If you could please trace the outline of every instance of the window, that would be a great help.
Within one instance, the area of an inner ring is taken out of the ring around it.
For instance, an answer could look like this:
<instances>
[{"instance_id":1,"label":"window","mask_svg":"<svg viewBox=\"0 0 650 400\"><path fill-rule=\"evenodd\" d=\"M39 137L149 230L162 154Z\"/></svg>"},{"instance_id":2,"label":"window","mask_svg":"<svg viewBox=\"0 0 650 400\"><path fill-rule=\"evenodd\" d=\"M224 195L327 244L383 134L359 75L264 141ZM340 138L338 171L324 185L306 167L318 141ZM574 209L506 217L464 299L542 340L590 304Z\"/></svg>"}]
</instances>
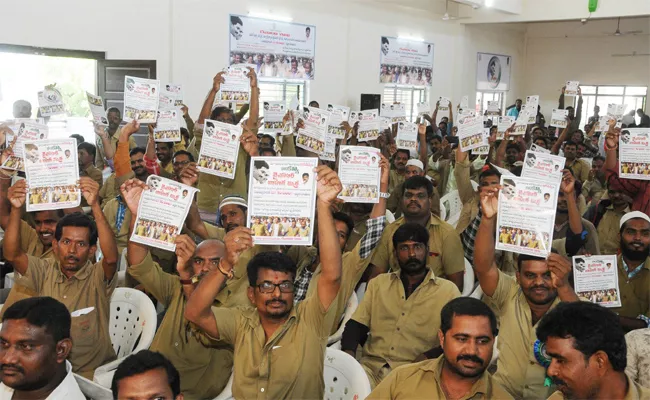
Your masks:
<instances>
[{"instance_id":1,"label":"window","mask_svg":"<svg viewBox=\"0 0 650 400\"><path fill-rule=\"evenodd\" d=\"M384 86L383 103L396 103L405 104L407 117L409 121L414 122L418 116L417 104L429 101L428 100L428 88L421 86L408 86L386 85Z\"/></svg>"},{"instance_id":2,"label":"window","mask_svg":"<svg viewBox=\"0 0 650 400\"><path fill-rule=\"evenodd\" d=\"M488 106L488 101L499 101L499 107L504 114L506 108L505 101L505 92L476 92L476 111L480 112L481 116L487 110Z\"/></svg>"},{"instance_id":3,"label":"window","mask_svg":"<svg viewBox=\"0 0 650 400\"><path fill-rule=\"evenodd\" d=\"M606 114L608 104L626 104L626 113L640 108L644 109L647 95L647 87L641 86L597 86L581 85L583 100L583 104L581 120L579 125L582 129L587 122L589 117L593 115L594 106L599 105L601 116ZM574 98L574 107L577 107L578 97ZM635 114L636 123L640 122L639 118Z\"/></svg>"},{"instance_id":4,"label":"window","mask_svg":"<svg viewBox=\"0 0 650 400\"><path fill-rule=\"evenodd\" d=\"M307 81L299 80L283 80L259 79L260 97L260 106L259 106L261 117L263 114L263 101L283 101L287 108L293 99L296 98L301 106L305 105L305 101L307 94Z\"/></svg>"}]
</instances>

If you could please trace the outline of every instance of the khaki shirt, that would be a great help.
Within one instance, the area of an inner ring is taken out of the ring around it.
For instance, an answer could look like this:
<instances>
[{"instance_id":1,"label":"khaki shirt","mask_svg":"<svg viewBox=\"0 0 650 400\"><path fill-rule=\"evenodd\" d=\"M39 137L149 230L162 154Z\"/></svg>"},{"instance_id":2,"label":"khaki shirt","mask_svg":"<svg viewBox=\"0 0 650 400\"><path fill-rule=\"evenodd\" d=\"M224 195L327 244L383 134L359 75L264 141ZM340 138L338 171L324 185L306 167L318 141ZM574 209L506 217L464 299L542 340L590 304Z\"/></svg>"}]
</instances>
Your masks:
<instances>
[{"instance_id":1,"label":"khaki shirt","mask_svg":"<svg viewBox=\"0 0 650 400\"><path fill-rule=\"evenodd\" d=\"M24 293L33 296L49 296L63 303L70 312L92 307L92 311L83 315L72 318L71 337L73 341L73 347L69 357L74 372L92 380L95 368L113 360L116 356L109 336L110 299L117 283L117 273L107 283L101 261L93 265L89 260L74 276L69 279L61 272L59 262L55 260L42 260L28 255L28 267L26 275L16 278L15 287ZM5 309L9 307L8 301L4 306Z\"/></svg>"},{"instance_id":2,"label":"khaki shirt","mask_svg":"<svg viewBox=\"0 0 650 400\"><path fill-rule=\"evenodd\" d=\"M604 255L609 255L616 254L620 246L619 234L620 230L620 220L624 214L630 211L629 207L621 212L614 210L613 206L609 206L598 224L597 231L600 247L600 253Z\"/></svg>"},{"instance_id":3,"label":"khaki shirt","mask_svg":"<svg viewBox=\"0 0 650 400\"><path fill-rule=\"evenodd\" d=\"M587 162L581 159L575 159L572 164L567 161L564 168L570 168L573 173L574 177L582 182L586 182L588 180L591 167Z\"/></svg>"},{"instance_id":4,"label":"khaki shirt","mask_svg":"<svg viewBox=\"0 0 650 400\"><path fill-rule=\"evenodd\" d=\"M650 399L650 389L643 387L639 384L626 376L628 387L628 391L625 396L623 400L643 400ZM561 391L555 391L547 400L561 400L565 399Z\"/></svg>"},{"instance_id":5,"label":"khaki shirt","mask_svg":"<svg viewBox=\"0 0 650 400\"><path fill-rule=\"evenodd\" d=\"M357 244L366 233L367 231L366 222L370 216L366 214L366 216L355 224L352 232L350 232L344 251L351 251L355 248Z\"/></svg>"},{"instance_id":6,"label":"khaki shirt","mask_svg":"<svg viewBox=\"0 0 650 400\"><path fill-rule=\"evenodd\" d=\"M199 174L198 188L200 191L197 196L197 205L199 209L213 213L218 211L218 206L222 199L226 196L235 194L247 199L248 181L246 168L250 158L247 152L240 145L236 167L236 171L234 179L227 179L204 173ZM195 124L194 133L196 140L196 147L200 148L203 131L203 125Z\"/></svg>"},{"instance_id":7,"label":"khaki shirt","mask_svg":"<svg viewBox=\"0 0 650 400\"><path fill-rule=\"evenodd\" d=\"M99 197L100 195L102 201L101 206L103 209L109 201L115 198L118 194L118 189L116 186L116 177L115 172L109 176L101 187L99 193Z\"/></svg>"},{"instance_id":8,"label":"khaki shirt","mask_svg":"<svg viewBox=\"0 0 650 400\"><path fill-rule=\"evenodd\" d=\"M465 268L464 263L464 253L460 238L453 227L436 216L431 215L427 228L430 236L428 245L429 247L429 254L427 260L427 265L433 272L436 276L445 277L458 272L463 272ZM377 267L386 270L398 270L399 266L392 241L393 235L398 228L407 222L403 217L402 217L387 226L383 232L380 242L374 252L371 263Z\"/></svg>"},{"instance_id":9,"label":"khaki shirt","mask_svg":"<svg viewBox=\"0 0 650 400\"><path fill-rule=\"evenodd\" d=\"M102 171L98 169L98 168L91 164L86 169L82 171L80 175L89 177L99 184L101 188L103 182L103 176Z\"/></svg>"},{"instance_id":10,"label":"khaki shirt","mask_svg":"<svg viewBox=\"0 0 650 400\"><path fill-rule=\"evenodd\" d=\"M352 251L346 252L342 255L342 272L341 283L337 298L335 316L337 316L334 320L329 333L331 335L338 330L340 321L339 318L344 314L348 301L364 273L369 264L370 256L362 260L359 254L360 242L359 242ZM320 263L314 273L310 281L306 297L317 295L317 286L322 271Z\"/></svg>"},{"instance_id":11,"label":"khaki shirt","mask_svg":"<svg viewBox=\"0 0 650 400\"><path fill-rule=\"evenodd\" d=\"M446 395L441 384L441 374L445 361L443 355L438 358L399 367L392 372L376 387L366 399L371 400L375 399L408 400L421 398L446 400ZM484 371L480 378L476 381L469 392L459 400L509 400L513 397L497 383L488 371Z\"/></svg>"},{"instance_id":12,"label":"khaki shirt","mask_svg":"<svg viewBox=\"0 0 650 400\"><path fill-rule=\"evenodd\" d=\"M380 275L370 281L367 290L352 319L368 327L370 331L361 356L360 362L368 374L372 388L381 381L381 371L387 364L391 370L413 361L421 354L439 345L438 332L440 325L440 310L451 300L460 296L459 290L452 282L437 277L430 270L423 281L406 300L405 293L399 271Z\"/></svg>"},{"instance_id":13,"label":"khaki shirt","mask_svg":"<svg viewBox=\"0 0 650 400\"><path fill-rule=\"evenodd\" d=\"M643 314L650 317L650 257L645 260L644 265L638 273L632 278L628 280L628 275L623 265L623 260L620 254L617 259L618 275L618 280L622 306L615 308L609 308L613 311L624 317L635 318L639 315Z\"/></svg>"},{"instance_id":14,"label":"khaki shirt","mask_svg":"<svg viewBox=\"0 0 650 400\"><path fill-rule=\"evenodd\" d=\"M403 210L402 212L403 196L402 194L403 190L403 183L398 186L390 196L387 203L387 207L390 211L394 213L396 217L402 216ZM434 189L432 195L430 199L430 210L433 215L440 216L440 196L437 190Z\"/></svg>"},{"instance_id":15,"label":"khaki shirt","mask_svg":"<svg viewBox=\"0 0 650 400\"><path fill-rule=\"evenodd\" d=\"M20 232L20 248L25 254L42 259L55 259L55 256L51 247L46 250L34 228L31 227L28 223L21 219Z\"/></svg>"},{"instance_id":16,"label":"khaki shirt","mask_svg":"<svg viewBox=\"0 0 650 400\"><path fill-rule=\"evenodd\" d=\"M471 183L470 177L471 163L468 156L463 162L456 162L454 172L460 200L463 206L461 212L456 228L456 232L460 234L469 226L478 213L479 209L479 195L474 189Z\"/></svg>"},{"instance_id":17,"label":"khaki shirt","mask_svg":"<svg viewBox=\"0 0 650 400\"><path fill-rule=\"evenodd\" d=\"M179 372L181 379L181 390L188 399L198 399L213 398L219 395L225 386L230 376L233 364L232 346L206 347L193 335L194 331L190 330L189 322L184 319L184 312L187 301L185 297L179 276L164 272L157 263L154 263L149 253L142 263L128 267L129 274L141 283L146 291L152 295L166 307L165 315L149 349L159 352L169 359Z\"/></svg>"},{"instance_id":18,"label":"khaki shirt","mask_svg":"<svg viewBox=\"0 0 650 400\"><path fill-rule=\"evenodd\" d=\"M389 184L388 193L392 194L402 185L405 180L405 174L401 174L401 176L395 169L391 169L389 175Z\"/></svg>"},{"instance_id":19,"label":"khaki shirt","mask_svg":"<svg viewBox=\"0 0 650 400\"><path fill-rule=\"evenodd\" d=\"M530 308L522 291L515 278L499 271L498 284L492 297L485 295L483 299L496 313L500 323L498 346L499 355L495 377L496 381L514 397L518 399L545 399L551 392L551 388L544 386L546 375L546 369L536 361L533 351L533 347L537 339L536 334L537 324L532 325L532 317ZM560 301L558 296L551 306L552 310Z\"/></svg>"},{"instance_id":20,"label":"khaki shirt","mask_svg":"<svg viewBox=\"0 0 650 400\"><path fill-rule=\"evenodd\" d=\"M106 164L105 161L106 156L102 140L98 137L96 140L96 147L97 151L96 154L95 165L99 170L103 170ZM116 131L110 138L110 142L114 150L116 150L119 139L121 132L121 127L118 127ZM138 146L137 145L134 136L130 136L128 141L129 143L129 151Z\"/></svg>"},{"instance_id":21,"label":"khaki shirt","mask_svg":"<svg viewBox=\"0 0 650 400\"><path fill-rule=\"evenodd\" d=\"M324 383L323 376L325 348L336 304L332 303L328 310L324 309L318 296L311 296L294 307L285 323L277 329L270 338L266 338L257 309L251 307L237 308L212 307L220 337L218 342L226 343L234 346L235 351L234 366L233 397L240 399L322 399L324 395Z\"/></svg>"}]
</instances>

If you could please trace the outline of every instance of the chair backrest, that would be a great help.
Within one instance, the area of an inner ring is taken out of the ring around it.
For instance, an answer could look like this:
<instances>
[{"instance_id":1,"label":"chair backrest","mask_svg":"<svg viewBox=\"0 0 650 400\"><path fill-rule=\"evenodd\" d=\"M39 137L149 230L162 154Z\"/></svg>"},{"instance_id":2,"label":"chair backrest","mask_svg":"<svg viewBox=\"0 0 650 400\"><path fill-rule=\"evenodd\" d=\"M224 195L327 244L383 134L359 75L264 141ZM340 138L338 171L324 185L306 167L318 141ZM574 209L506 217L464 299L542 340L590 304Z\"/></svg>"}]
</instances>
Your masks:
<instances>
[{"instance_id":1,"label":"chair backrest","mask_svg":"<svg viewBox=\"0 0 650 400\"><path fill-rule=\"evenodd\" d=\"M155 334L157 319L156 310L151 300L142 292L134 289L126 288L116 288L111 298L110 305L110 312L109 331L112 343L118 359L148 348L152 341Z\"/></svg>"},{"instance_id":2,"label":"chair backrest","mask_svg":"<svg viewBox=\"0 0 650 400\"><path fill-rule=\"evenodd\" d=\"M446 220L447 216L447 210L445 206L441 200L440 203L440 220L441 218L444 222Z\"/></svg>"},{"instance_id":3,"label":"chair backrest","mask_svg":"<svg viewBox=\"0 0 650 400\"><path fill-rule=\"evenodd\" d=\"M468 296L474 291L475 277L472 265L465 257L464 259L465 269L463 287L463 291L462 296Z\"/></svg>"},{"instance_id":4,"label":"chair backrest","mask_svg":"<svg viewBox=\"0 0 650 400\"><path fill-rule=\"evenodd\" d=\"M328 345L340 340L344 329L345 325L352 316L354 312L357 308L359 303L355 292L353 292L349 299L345 308L341 323L337 331L332 335L328 339Z\"/></svg>"},{"instance_id":5,"label":"chair backrest","mask_svg":"<svg viewBox=\"0 0 650 400\"><path fill-rule=\"evenodd\" d=\"M113 400L112 391L82 376L75 374L73 374L76 381L82 393L86 398L94 400Z\"/></svg>"},{"instance_id":6,"label":"chair backrest","mask_svg":"<svg viewBox=\"0 0 650 400\"><path fill-rule=\"evenodd\" d=\"M325 400L354 400L367 398L371 391L371 387L366 374L363 368L353 357L342 351L333 349L328 347L326 351L324 365Z\"/></svg>"},{"instance_id":7,"label":"chair backrest","mask_svg":"<svg viewBox=\"0 0 650 400\"><path fill-rule=\"evenodd\" d=\"M127 261L127 248L124 248L121 254L121 256L120 260L118 264L118 271L126 271L128 262Z\"/></svg>"}]
</instances>

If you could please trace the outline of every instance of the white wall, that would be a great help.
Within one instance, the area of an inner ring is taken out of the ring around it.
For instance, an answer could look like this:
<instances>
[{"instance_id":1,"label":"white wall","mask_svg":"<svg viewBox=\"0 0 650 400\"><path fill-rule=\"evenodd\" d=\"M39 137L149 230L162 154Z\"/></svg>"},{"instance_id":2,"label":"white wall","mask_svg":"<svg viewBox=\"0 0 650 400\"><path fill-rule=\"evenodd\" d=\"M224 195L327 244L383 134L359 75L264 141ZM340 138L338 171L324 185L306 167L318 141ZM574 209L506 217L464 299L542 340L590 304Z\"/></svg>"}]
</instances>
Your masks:
<instances>
[{"instance_id":1,"label":"white wall","mask_svg":"<svg viewBox=\"0 0 650 400\"><path fill-rule=\"evenodd\" d=\"M526 35L527 45L523 83L523 90L519 95L539 94L543 113L549 118L552 108L556 107L561 88L566 80L577 80L586 85L598 85L602 84L650 86L650 56L626 57L612 57L611 54L630 53L634 51L641 53L650 53L650 18L621 19L621 31L644 30L644 34L615 37L603 35L603 32L613 32L616 28L616 20L595 20L583 25L578 22L560 22L528 24Z\"/></svg>"},{"instance_id":2,"label":"white wall","mask_svg":"<svg viewBox=\"0 0 650 400\"><path fill-rule=\"evenodd\" d=\"M476 104L476 82L477 52L485 52L512 56L512 63L510 89L506 95L507 103L512 104L522 90L521 78L524 70L524 62L526 50L525 45L525 25L511 24L499 24L497 25L465 25L462 47L463 47L463 63L457 67L462 71L461 87L463 94L469 95L470 104Z\"/></svg>"}]
</instances>

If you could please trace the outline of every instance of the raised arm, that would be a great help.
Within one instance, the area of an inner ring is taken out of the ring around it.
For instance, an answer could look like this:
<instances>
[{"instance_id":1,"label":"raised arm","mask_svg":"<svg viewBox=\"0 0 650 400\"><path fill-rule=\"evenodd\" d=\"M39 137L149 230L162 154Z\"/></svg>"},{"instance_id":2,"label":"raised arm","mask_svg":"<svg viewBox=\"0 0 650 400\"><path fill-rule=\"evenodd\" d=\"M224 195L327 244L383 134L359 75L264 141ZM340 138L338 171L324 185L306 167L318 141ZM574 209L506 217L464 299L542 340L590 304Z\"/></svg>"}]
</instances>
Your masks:
<instances>
[{"instance_id":1,"label":"raised arm","mask_svg":"<svg viewBox=\"0 0 650 400\"><path fill-rule=\"evenodd\" d=\"M120 186L119 190L132 216L131 219L129 231L129 238L133 231L137 217L139 204L142 194L147 187L146 183L136 179L129 179ZM129 240L127 246L127 257L128 265L137 265L143 262L149 250L147 246L131 240Z\"/></svg>"},{"instance_id":2,"label":"raised arm","mask_svg":"<svg viewBox=\"0 0 650 400\"><path fill-rule=\"evenodd\" d=\"M561 183L560 189L563 193L567 202L569 222L569 229L575 234L581 234L583 230L581 215L578 209L575 191L575 179L569 169L565 169L563 172L563 177Z\"/></svg>"},{"instance_id":3,"label":"raised arm","mask_svg":"<svg viewBox=\"0 0 650 400\"><path fill-rule=\"evenodd\" d=\"M258 85L257 76L253 68L248 67L249 71L248 76L250 80L250 87L251 91L250 96L250 108L249 117L247 123L248 128L254 133L257 134L259 129L259 89Z\"/></svg>"},{"instance_id":4,"label":"raised arm","mask_svg":"<svg viewBox=\"0 0 650 400\"><path fill-rule=\"evenodd\" d=\"M567 86L563 86L561 90L561 93L559 98L558 109L564 109L564 94L566 87Z\"/></svg>"},{"instance_id":5,"label":"raised arm","mask_svg":"<svg viewBox=\"0 0 650 400\"><path fill-rule=\"evenodd\" d=\"M514 124L504 132L504 137L498 147L497 147L495 159L495 165L502 167L504 166L503 161L505 159L506 151L509 141L510 133L513 131L515 124Z\"/></svg>"},{"instance_id":6,"label":"raised arm","mask_svg":"<svg viewBox=\"0 0 650 400\"><path fill-rule=\"evenodd\" d=\"M343 188L336 172L326 166L322 165L317 167L315 171L317 175L317 198L318 236L320 252L320 260L322 269L320 278L318 282L317 291L322 307L327 310L336 297L340 288L342 271L342 260L341 251L334 221L332 214L331 207L336 202L337 196Z\"/></svg>"},{"instance_id":7,"label":"raised arm","mask_svg":"<svg viewBox=\"0 0 650 400\"><path fill-rule=\"evenodd\" d=\"M99 199L99 184L88 177L80 177L80 187L82 194L90 207L97 227L99 243L103 255L102 264L106 280L111 280L117 271L118 253L115 237L112 229L102 211Z\"/></svg>"},{"instance_id":8,"label":"raised arm","mask_svg":"<svg viewBox=\"0 0 650 400\"><path fill-rule=\"evenodd\" d=\"M425 173L427 169L428 159L428 151L426 137L426 124L419 124L418 127L419 152L419 158L422 163L424 167Z\"/></svg>"},{"instance_id":9,"label":"raised arm","mask_svg":"<svg viewBox=\"0 0 650 400\"><path fill-rule=\"evenodd\" d=\"M603 170L607 173L607 171L615 171L618 175L617 168L618 159L617 152L619 144L620 129L615 127L615 120L611 120L608 131L606 134L605 143L604 147L606 158L605 162L603 166Z\"/></svg>"},{"instance_id":10,"label":"raised arm","mask_svg":"<svg viewBox=\"0 0 650 400\"><path fill-rule=\"evenodd\" d=\"M551 150L551 153L556 155L558 154L562 144L566 139L568 135L569 128L571 124L571 122L567 116L566 118L567 123L566 126L562 132L553 146Z\"/></svg>"},{"instance_id":11,"label":"raised arm","mask_svg":"<svg viewBox=\"0 0 650 400\"><path fill-rule=\"evenodd\" d=\"M582 116L583 100L581 89L581 87L578 87L578 103L576 111L574 120L579 130L579 124Z\"/></svg>"},{"instance_id":12,"label":"raised arm","mask_svg":"<svg viewBox=\"0 0 650 400\"><path fill-rule=\"evenodd\" d=\"M5 259L11 263L16 271L22 275L26 274L28 266L28 258L21 248L20 244L21 242L20 228L22 215L22 208L25 203L28 190L27 185L25 180L20 180L9 188L7 197L11 205L10 215L9 213L8 223L4 233L3 248L3 255Z\"/></svg>"},{"instance_id":13,"label":"raised arm","mask_svg":"<svg viewBox=\"0 0 650 400\"><path fill-rule=\"evenodd\" d=\"M463 205L471 201L474 197L475 192L470 180L471 164L468 158L468 152L461 151L460 146L456 150L456 162L454 170L454 175L456 180L459 196Z\"/></svg>"},{"instance_id":14,"label":"raised arm","mask_svg":"<svg viewBox=\"0 0 650 400\"><path fill-rule=\"evenodd\" d=\"M215 339L220 338L215 317L211 311L211 307L215 298L223 288L229 276L232 276L232 270L242 252L253 246L253 242L250 229L242 227L237 227L229 232L224 239L226 250L226 256L221 259L218 267L206 274L192 293L187 302L184 315L187 320L195 324L203 331Z\"/></svg>"},{"instance_id":15,"label":"raised arm","mask_svg":"<svg viewBox=\"0 0 650 400\"><path fill-rule=\"evenodd\" d=\"M474 254L474 270L477 276L482 290L487 296L491 296L495 293L498 283L499 278L498 269L495 260L495 234L498 205L498 198L499 188L485 188L481 190L480 197L482 216L476 236Z\"/></svg>"},{"instance_id":16,"label":"raised arm","mask_svg":"<svg viewBox=\"0 0 650 400\"><path fill-rule=\"evenodd\" d=\"M205 100L196 123L200 124L204 123L205 119L209 119L211 113L215 98L217 94L220 89L221 84L225 82L223 76L226 73L223 71L218 73L213 79L213 86L210 90Z\"/></svg>"},{"instance_id":17,"label":"raised arm","mask_svg":"<svg viewBox=\"0 0 650 400\"><path fill-rule=\"evenodd\" d=\"M11 206L8 197L8 191L11 185L12 178L13 174L10 170L0 169L0 227L6 231L9 220L9 215L11 211ZM9 157L13 155L13 145L15 144L16 138L7 148L3 150L0 159L0 165L2 165ZM0 131L3 131L2 126L0 126Z\"/></svg>"}]
</instances>

